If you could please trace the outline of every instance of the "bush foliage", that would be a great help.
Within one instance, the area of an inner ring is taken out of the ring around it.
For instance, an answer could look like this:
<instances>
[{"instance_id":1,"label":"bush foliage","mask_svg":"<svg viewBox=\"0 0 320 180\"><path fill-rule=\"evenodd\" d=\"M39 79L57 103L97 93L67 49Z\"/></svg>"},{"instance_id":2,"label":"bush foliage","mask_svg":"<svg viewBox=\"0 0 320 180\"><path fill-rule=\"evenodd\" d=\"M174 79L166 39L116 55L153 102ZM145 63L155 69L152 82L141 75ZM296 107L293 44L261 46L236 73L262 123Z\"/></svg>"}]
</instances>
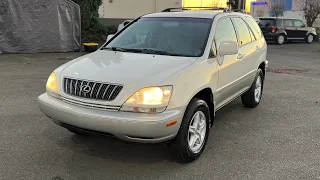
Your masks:
<instances>
[{"instance_id":1,"label":"bush foliage","mask_svg":"<svg viewBox=\"0 0 320 180\"><path fill-rule=\"evenodd\" d=\"M82 42L97 42L104 41L106 33L106 30L104 26L100 24L99 19L99 15L98 11L99 7L102 3L102 0L72 0L80 6L81 10L81 24L82 38Z\"/></svg>"}]
</instances>

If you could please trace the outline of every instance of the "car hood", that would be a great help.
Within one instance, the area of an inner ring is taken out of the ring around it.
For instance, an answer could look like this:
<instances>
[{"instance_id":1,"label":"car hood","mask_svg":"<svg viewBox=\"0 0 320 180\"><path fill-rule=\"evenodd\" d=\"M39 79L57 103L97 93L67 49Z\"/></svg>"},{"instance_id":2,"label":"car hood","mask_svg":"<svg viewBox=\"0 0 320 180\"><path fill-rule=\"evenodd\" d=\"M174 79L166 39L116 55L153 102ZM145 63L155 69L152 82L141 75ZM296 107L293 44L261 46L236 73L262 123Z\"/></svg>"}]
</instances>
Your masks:
<instances>
[{"instance_id":1,"label":"car hood","mask_svg":"<svg viewBox=\"0 0 320 180\"><path fill-rule=\"evenodd\" d=\"M125 89L129 87L135 91L138 89L148 86L155 86L164 80L180 70L193 63L197 59L193 57L185 57L169 56L122 52L116 52L108 50L99 50L95 52L81 57L66 65L61 72L61 78L66 77L71 77L80 79L120 84L124 85Z\"/></svg>"}]
</instances>

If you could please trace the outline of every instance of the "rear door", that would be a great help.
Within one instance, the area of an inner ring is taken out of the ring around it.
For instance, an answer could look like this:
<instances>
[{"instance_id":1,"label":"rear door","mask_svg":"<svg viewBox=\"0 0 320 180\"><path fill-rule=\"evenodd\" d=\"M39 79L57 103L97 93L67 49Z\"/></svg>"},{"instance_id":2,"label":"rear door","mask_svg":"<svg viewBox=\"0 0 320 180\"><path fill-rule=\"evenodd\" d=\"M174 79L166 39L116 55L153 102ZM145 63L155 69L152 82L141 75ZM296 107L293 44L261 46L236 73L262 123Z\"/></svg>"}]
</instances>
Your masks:
<instances>
[{"instance_id":1,"label":"rear door","mask_svg":"<svg viewBox=\"0 0 320 180\"><path fill-rule=\"evenodd\" d=\"M287 32L287 38L289 39L293 39L297 38L297 33L296 35L297 29L294 25L294 23L292 19L284 19L283 22L285 29L286 34Z\"/></svg>"},{"instance_id":2,"label":"rear door","mask_svg":"<svg viewBox=\"0 0 320 180\"><path fill-rule=\"evenodd\" d=\"M260 46L253 33L251 29L248 25L242 18L238 17L234 18L232 18L233 23L235 27L239 41L239 53L237 57L239 61L239 70L238 70L241 74L240 78L241 86L240 84L241 89L245 88L250 87L253 81L253 77L255 76L256 69L259 67L255 67L256 63L259 58L259 52L261 47Z\"/></svg>"},{"instance_id":3,"label":"rear door","mask_svg":"<svg viewBox=\"0 0 320 180\"><path fill-rule=\"evenodd\" d=\"M308 30L305 25L301 20L294 20L294 26L296 27L296 31L295 33L297 38L299 38L304 39L306 36L308 32Z\"/></svg>"},{"instance_id":4,"label":"rear door","mask_svg":"<svg viewBox=\"0 0 320 180\"><path fill-rule=\"evenodd\" d=\"M217 95L215 99L217 106L216 108L218 109L222 106L227 103L234 98L238 94L236 94L239 89L240 81L239 77L243 74L239 67L239 60L236 55L227 55L223 57L219 56L219 46L222 41L233 41L237 42L237 36L232 22L229 17L224 17L219 20L216 26L214 39L216 46L218 54L217 59L219 66L219 79L218 84Z\"/></svg>"}]
</instances>

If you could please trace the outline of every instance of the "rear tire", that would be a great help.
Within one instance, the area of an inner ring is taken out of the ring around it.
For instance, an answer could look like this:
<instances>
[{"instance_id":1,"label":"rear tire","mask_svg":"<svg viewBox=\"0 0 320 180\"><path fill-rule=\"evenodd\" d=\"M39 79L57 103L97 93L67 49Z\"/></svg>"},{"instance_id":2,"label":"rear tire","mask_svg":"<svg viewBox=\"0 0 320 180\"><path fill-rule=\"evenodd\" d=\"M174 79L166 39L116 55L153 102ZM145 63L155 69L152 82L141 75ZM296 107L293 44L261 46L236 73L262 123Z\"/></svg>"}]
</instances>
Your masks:
<instances>
[{"instance_id":1,"label":"rear tire","mask_svg":"<svg viewBox=\"0 0 320 180\"><path fill-rule=\"evenodd\" d=\"M310 44L313 43L314 39L314 35L313 34L309 34L308 36L307 34L306 41L306 42Z\"/></svg>"},{"instance_id":2,"label":"rear tire","mask_svg":"<svg viewBox=\"0 0 320 180\"><path fill-rule=\"evenodd\" d=\"M281 34L276 38L276 42L279 46L280 45L284 44L286 38L285 35Z\"/></svg>"},{"instance_id":3,"label":"rear tire","mask_svg":"<svg viewBox=\"0 0 320 180\"><path fill-rule=\"evenodd\" d=\"M169 146L172 148L173 152L181 161L186 162L191 162L197 159L202 153L205 148L208 138L210 123L209 108L206 102L197 98L192 99L187 108L183 119L178 133L176 137L172 141Z\"/></svg>"},{"instance_id":4,"label":"rear tire","mask_svg":"<svg viewBox=\"0 0 320 180\"><path fill-rule=\"evenodd\" d=\"M254 82L249 90L241 96L242 103L245 107L250 108L255 108L260 102L262 97L263 87L264 77L263 73L261 69L258 69L258 73L254 81Z\"/></svg>"}]
</instances>

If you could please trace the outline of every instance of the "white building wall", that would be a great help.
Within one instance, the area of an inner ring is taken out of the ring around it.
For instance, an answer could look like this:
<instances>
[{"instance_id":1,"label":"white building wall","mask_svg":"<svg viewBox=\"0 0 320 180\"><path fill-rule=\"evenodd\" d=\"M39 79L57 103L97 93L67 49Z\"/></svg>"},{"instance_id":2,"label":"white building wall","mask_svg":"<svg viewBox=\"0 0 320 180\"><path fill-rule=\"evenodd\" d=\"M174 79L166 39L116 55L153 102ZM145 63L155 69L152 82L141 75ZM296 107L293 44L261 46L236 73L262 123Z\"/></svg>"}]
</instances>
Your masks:
<instances>
[{"instance_id":1,"label":"white building wall","mask_svg":"<svg viewBox=\"0 0 320 180\"><path fill-rule=\"evenodd\" d=\"M100 18L104 18L125 19L133 19L145 14L157 12L159 12L164 9L170 7L181 7L181 4L182 0L103 0L103 4L100 6L99 10L99 14Z\"/></svg>"}]
</instances>

